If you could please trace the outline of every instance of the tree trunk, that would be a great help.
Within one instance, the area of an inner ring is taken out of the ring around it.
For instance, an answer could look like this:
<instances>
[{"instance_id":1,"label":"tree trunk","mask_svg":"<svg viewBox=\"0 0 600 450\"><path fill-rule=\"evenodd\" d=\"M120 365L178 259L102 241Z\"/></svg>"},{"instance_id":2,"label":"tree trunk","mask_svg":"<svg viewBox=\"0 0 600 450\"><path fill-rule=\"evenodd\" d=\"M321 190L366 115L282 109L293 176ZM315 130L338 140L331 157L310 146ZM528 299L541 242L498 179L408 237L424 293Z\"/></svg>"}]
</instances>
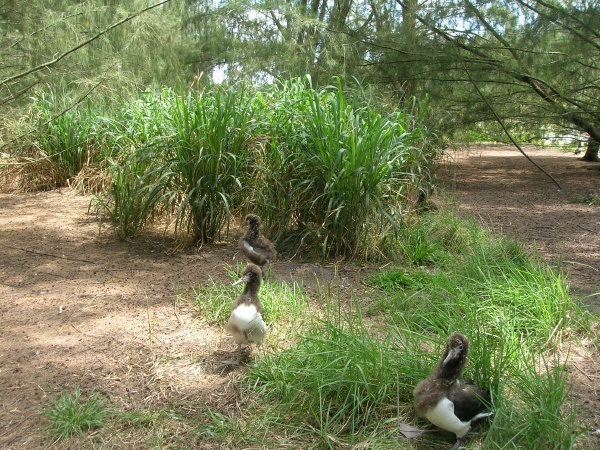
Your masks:
<instances>
[{"instance_id":1,"label":"tree trunk","mask_svg":"<svg viewBox=\"0 0 600 450\"><path fill-rule=\"evenodd\" d=\"M401 33L404 49L409 52L413 52L416 42L416 18L418 7L418 0L406 0L402 9L402 16ZM411 68L406 65L400 67L399 74L399 80L402 84L401 88L402 92L400 97L402 106L416 93L416 83L411 73Z\"/></svg>"},{"instance_id":2,"label":"tree trunk","mask_svg":"<svg viewBox=\"0 0 600 450\"><path fill-rule=\"evenodd\" d=\"M583 161L596 162L600 162L600 159L598 155L599 151L600 143L592 137L589 137L586 151L584 155L581 160Z\"/></svg>"}]
</instances>

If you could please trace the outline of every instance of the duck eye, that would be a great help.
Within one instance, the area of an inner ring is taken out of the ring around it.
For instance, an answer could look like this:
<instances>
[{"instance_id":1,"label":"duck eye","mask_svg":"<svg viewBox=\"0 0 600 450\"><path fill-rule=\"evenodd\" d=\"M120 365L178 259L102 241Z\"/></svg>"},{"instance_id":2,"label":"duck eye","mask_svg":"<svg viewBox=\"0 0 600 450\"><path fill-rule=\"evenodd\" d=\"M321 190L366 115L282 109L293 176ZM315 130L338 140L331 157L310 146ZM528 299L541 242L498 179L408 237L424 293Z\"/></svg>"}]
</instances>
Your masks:
<instances>
[{"instance_id":1,"label":"duck eye","mask_svg":"<svg viewBox=\"0 0 600 450\"><path fill-rule=\"evenodd\" d=\"M464 347L463 344L459 344L457 348L458 348L459 351L462 351Z\"/></svg>"}]
</instances>

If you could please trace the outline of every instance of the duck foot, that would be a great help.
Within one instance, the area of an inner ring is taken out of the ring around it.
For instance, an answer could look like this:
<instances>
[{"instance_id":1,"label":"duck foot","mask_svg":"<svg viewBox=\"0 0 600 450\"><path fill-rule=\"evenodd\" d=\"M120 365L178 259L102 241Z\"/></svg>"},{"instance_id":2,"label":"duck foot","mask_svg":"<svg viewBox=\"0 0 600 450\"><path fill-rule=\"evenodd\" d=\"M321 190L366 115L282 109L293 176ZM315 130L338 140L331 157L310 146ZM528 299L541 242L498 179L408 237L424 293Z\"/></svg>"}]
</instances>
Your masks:
<instances>
[{"instance_id":1,"label":"duck foot","mask_svg":"<svg viewBox=\"0 0 600 450\"><path fill-rule=\"evenodd\" d=\"M405 423L401 423L398 428L398 430L402 435L408 439L416 438L424 434L429 434L438 432L435 430L424 430L417 428Z\"/></svg>"},{"instance_id":2,"label":"duck foot","mask_svg":"<svg viewBox=\"0 0 600 450\"><path fill-rule=\"evenodd\" d=\"M230 366L236 366L240 364L240 360L239 359L237 360L229 360L221 361L221 363Z\"/></svg>"},{"instance_id":3,"label":"duck foot","mask_svg":"<svg viewBox=\"0 0 600 450\"><path fill-rule=\"evenodd\" d=\"M238 348L236 352L237 354L237 358L234 360L232 360L220 361L224 364L230 366L235 366L240 365L242 349L242 345L238 344Z\"/></svg>"},{"instance_id":4,"label":"duck foot","mask_svg":"<svg viewBox=\"0 0 600 450\"><path fill-rule=\"evenodd\" d=\"M461 438L458 438L453 446L450 450L457 450L460 446L461 442Z\"/></svg>"},{"instance_id":5,"label":"duck foot","mask_svg":"<svg viewBox=\"0 0 600 450\"><path fill-rule=\"evenodd\" d=\"M480 413L475 416L475 417L471 419L471 423L483 418L485 418L490 416L494 413L492 412L483 412L485 413Z\"/></svg>"}]
</instances>

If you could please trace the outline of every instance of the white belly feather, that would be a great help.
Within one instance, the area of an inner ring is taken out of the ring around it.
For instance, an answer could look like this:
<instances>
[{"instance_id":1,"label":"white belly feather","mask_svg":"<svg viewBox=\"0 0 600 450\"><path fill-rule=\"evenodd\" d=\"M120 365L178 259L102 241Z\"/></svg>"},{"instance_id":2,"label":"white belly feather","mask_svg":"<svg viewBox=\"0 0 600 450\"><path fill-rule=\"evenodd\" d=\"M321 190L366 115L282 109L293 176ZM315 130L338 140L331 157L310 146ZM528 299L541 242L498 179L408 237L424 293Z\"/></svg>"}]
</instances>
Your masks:
<instances>
[{"instance_id":1,"label":"white belly feather","mask_svg":"<svg viewBox=\"0 0 600 450\"><path fill-rule=\"evenodd\" d=\"M461 421L454 413L454 405L452 401L445 397L434 407L430 409L424 416L432 423L438 427L456 434L457 438L461 438L465 436L469 430L472 422L488 416L492 415L492 412L487 412L479 413L469 421L465 422Z\"/></svg>"},{"instance_id":2,"label":"white belly feather","mask_svg":"<svg viewBox=\"0 0 600 450\"><path fill-rule=\"evenodd\" d=\"M237 344L252 342L261 343L263 342L267 327L261 315L257 310L255 305L241 304L232 312L225 329L234 339Z\"/></svg>"},{"instance_id":3,"label":"white belly feather","mask_svg":"<svg viewBox=\"0 0 600 450\"><path fill-rule=\"evenodd\" d=\"M429 421L438 427L456 434L457 438L461 438L466 435L470 427L470 422L462 422L454 413L454 403L447 398L443 398L436 406L428 411L425 416Z\"/></svg>"}]
</instances>

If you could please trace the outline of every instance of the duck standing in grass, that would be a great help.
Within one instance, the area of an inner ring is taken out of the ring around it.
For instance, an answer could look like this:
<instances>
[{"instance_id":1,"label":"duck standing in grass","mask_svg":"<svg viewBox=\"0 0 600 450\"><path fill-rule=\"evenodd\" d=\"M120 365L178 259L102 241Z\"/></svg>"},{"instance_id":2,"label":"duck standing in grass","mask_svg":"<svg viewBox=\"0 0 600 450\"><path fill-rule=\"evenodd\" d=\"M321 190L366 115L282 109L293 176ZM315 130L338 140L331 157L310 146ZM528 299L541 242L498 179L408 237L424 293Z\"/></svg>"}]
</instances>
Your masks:
<instances>
[{"instance_id":1,"label":"duck standing in grass","mask_svg":"<svg viewBox=\"0 0 600 450\"><path fill-rule=\"evenodd\" d=\"M259 345L263 342L267 329L266 325L262 317L262 305L259 299L258 294L260 288L262 276L262 272L260 268L254 264L248 264L243 273L242 278L232 284L236 287L238 284L245 283L244 291L236 300L233 305L233 309L225 329L233 338L238 345L237 352L237 359L230 361L224 361L224 364L233 365L239 365L241 357L242 344L255 342Z\"/></svg>"},{"instance_id":2,"label":"duck standing in grass","mask_svg":"<svg viewBox=\"0 0 600 450\"><path fill-rule=\"evenodd\" d=\"M273 261L277 254L274 244L260 233L261 220L260 217L254 214L248 214L242 226L248 226L248 231L239 239L239 248L246 257L253 263L260 266L263 278L265 274L265 267Z\"/></svg>"},{"instance_id":3,"label":"duck standing in grass","mask_svg":"<svg viewBox=\"0 0 600 450\"><path fill-rule=\"evenodd\" d=\"M473 421L490 416L493 412L486 412L490 401L490 393L471 382L465 382L462 378L462 372L466 363L469 344L468 339L460 333L454 333L447 339L445 350L437 366L427 378L419 383L413 392L415 406L418 414L426 418L432 423L440 428L455 433L457 440L451 450L455 450L460 446L461 440L468 432Z\"/></svg>"}]
</instances>

